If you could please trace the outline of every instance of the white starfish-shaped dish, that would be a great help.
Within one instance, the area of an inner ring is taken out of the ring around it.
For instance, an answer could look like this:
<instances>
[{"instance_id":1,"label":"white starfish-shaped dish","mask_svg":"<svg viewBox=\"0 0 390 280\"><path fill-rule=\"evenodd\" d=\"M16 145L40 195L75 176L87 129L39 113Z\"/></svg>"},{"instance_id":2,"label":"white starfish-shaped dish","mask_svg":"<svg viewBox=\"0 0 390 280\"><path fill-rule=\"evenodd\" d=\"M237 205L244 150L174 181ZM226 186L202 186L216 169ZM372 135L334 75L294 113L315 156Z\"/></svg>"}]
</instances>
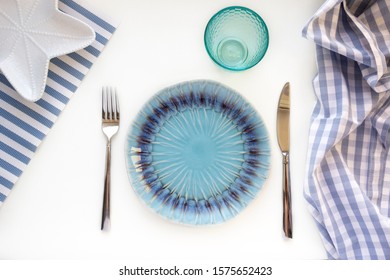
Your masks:
<instances>
[{"instance_id":1,"label":"white starfish-shaped dish","mask_svg":"<svg viewBox=\"0 0 390 280\"><path fill-rule=\"evenodd\" d=\"M32 101L37 101L42 95L44 91L46 83L49 63L51 58L70 53L83 48L92 43L95 37L95 33L93 29L81 21L58 10L58 0L0 0L0 69L17 92L26 99Z\"/></svg>"}]
</instances>

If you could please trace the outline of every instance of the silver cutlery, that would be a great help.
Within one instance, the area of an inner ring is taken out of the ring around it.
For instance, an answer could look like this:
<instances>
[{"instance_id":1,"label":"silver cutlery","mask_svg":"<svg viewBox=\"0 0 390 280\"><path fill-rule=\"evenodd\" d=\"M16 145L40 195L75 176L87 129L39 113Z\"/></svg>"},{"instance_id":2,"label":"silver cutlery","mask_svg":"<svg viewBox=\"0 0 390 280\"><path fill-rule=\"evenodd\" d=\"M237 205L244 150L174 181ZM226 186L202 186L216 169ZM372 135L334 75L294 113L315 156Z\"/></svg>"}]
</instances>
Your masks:
<instances>
[{"instance_id":1,"label":"silver cutlery","mask_svg":"<svg viewBox=\"0 0 390 280\"><path fill-rule=\"evenodd\" d=\"M112 137L119 131L120 115L119 104L117 96L116 89L109 87L103 87L102 92L102 130L107 139L106 150L105 172L104 183L104 189L103 206L102 213L101 230L109 230L110 226L110 203L111 181L111 143Z\"/></svg>"},{"instance_id":2,"label":"silver cutlery","mask_svg":"<svg viewBox=\"0 0 390 280\"><path fill-rule=\"evenodd\" d=\"M286 238L292 238L292 221L291 198L290 171L289 161L290 139L290 84L286 83L283 88L280 95L277 111L277 132L278 142L283 158L283 228Z\"/></svg>"}]
</instances>

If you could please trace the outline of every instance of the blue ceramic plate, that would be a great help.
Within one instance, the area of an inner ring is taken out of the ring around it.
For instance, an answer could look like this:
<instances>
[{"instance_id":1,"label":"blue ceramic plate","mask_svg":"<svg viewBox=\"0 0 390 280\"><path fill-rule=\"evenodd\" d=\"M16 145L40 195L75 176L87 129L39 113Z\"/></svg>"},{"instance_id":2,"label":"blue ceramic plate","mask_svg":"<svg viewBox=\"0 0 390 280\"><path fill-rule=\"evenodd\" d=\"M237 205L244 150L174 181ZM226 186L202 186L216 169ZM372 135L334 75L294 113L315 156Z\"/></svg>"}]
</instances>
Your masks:
<instances>
[{"instance_id":1,"label":"blue ceramic plate","mask_svg":"<svg viewBox=\"0 0 390 280\"><path fill-rule=\"evenodd\" d=\"M142 108L129 130L126 146L126 160L130 181L138 196L152 209L159 214L169 219L180 223L196 225L215 224L223 222L235 216L249 204L260 190L269 173L270 157L270 149L267 130L262 120L252 106L233 90L213 81L200 80L181 83L160 91Z\"/></svg>"}]
</instances>

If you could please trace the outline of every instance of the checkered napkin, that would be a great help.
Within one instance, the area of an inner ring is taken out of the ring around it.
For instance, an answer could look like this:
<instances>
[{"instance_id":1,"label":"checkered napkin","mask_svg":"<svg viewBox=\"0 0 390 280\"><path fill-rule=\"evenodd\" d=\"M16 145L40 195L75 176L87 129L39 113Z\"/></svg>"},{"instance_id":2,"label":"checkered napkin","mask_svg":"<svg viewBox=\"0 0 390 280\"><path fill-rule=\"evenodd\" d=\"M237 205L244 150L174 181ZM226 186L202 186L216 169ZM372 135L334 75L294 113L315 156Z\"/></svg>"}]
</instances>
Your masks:
<instances>
[{"instance_id":1,"label":"checkered napkin","mask_svg":"<svg viewBox=\"0 0 390 280\"><path fill-rule=\"evenodd\" d=\"M51 60L45 92L42 98L34 103L22 99L14 90L3 74L0 73L0 207L11 191L14 185L25 169L39 146L52 127L61 112L64 108L99 55L115 30L115 23L99 14L93 12L82 5L81 1L59 0L59 9L81 20L91 26L96 31L96 40L91 45L84 49L71 54L55 58Z\"/></svg>"},{"instance_id":2,"label":"checkered napkin","mask_svg":"<svg viewBox=\"0 0 390 280\"><path fill-rule=\"evenodd\" d=\"M328 0L313 17L303 31L304 36L314 41L317 47L318 76L314 79L314 84L317 101L312 116L309 141L307 176L304 192L310 211L318 225L329 259L390 259L390 134L390 0Z\"/></svg>"}]
</instances>

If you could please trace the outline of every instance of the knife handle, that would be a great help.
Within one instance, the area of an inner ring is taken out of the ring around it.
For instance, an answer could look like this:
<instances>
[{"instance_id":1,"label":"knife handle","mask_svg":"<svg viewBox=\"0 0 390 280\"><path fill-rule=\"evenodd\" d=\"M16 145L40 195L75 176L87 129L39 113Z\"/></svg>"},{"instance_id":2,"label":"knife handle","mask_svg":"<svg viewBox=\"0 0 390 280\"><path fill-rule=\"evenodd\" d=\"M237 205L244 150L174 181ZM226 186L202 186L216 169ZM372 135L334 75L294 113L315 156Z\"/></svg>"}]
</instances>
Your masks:
<instances>
[{"instance_id":1,"label":"knife handle","mask_svg":"<svg viewBox=\"0 0 390 280\"><path fill-rule=\"evenodd\" d=\"M284 151L283 156L283 229L286 237L288 238L292 238L292 221L291 200L291 195L290 176L289 157L289 153Z\"/></svg>"}]
</instances>

